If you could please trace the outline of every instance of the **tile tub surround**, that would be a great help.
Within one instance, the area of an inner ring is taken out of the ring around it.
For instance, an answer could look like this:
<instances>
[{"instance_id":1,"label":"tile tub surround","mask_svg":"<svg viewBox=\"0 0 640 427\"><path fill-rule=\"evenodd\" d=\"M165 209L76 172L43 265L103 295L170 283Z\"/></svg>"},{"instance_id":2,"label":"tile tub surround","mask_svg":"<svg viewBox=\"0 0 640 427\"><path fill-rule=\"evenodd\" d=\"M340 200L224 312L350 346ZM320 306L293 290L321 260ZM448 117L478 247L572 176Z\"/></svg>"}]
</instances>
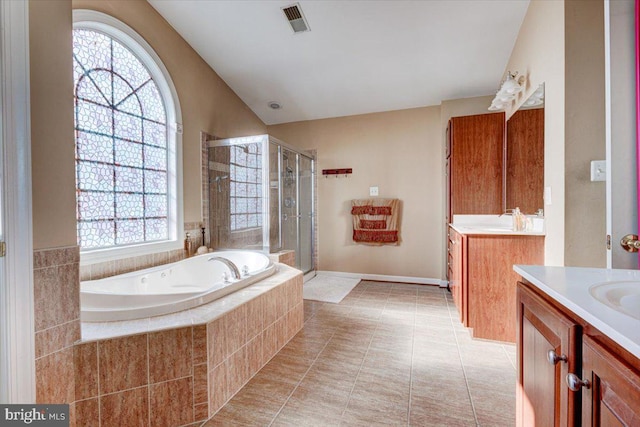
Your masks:
<instances>
[{"instance_id":1,"label":"tile tub surround","mask_svg":"<svg viewBox=\"0 0 640 427\"><path fill-rule=\"evenodd\" d=\"M281 263L295 268L296 261L295 256L295 250L283 250L278 252L269 254L269 258L274 262Z\"/></svg>"},{"instance_id":2,"label":"tile tub surround","mask_svg":"<svg viewBox=\"0 0 640 427\"><path fill-rule=\"evenodd\" d=\"M34 285L35 337L36 403L70 403L74 401L74 344L80 337L79 279L78 275L79 263L79 250L77 246L66 247L34 251ZM72 404L70 410L72 418L74 409Z\"/></svg>"},{"instance_id":3,"label":"tile tub surround","mask_svg":"<svg viewBox=\"0 0 640 427\"><path fill-rule=\"evenodd\" d=\"M179 426L206 420L211 416L272 358L301 329L303 321L302 274L298 271L283 265L278 265L278 272L267 279L206 305L179 313L140 320L83 324L83 341L74 348L75 372L76 426L95 426L126 425Z\"/></svg>"},{"instance_id":4,"label":"tile tub surround","mask_svg":"<svg viewBox=\"0 0 640 427\"><path fill-rule=\"evenodd\" d=\"M448 291L433 286L361 281L340 304L305 301L305 321L303 329L211 419L203 426L446 426L515 426L516 349L514 345L474 340L458 320L456 309Z\"/></svg>"}]
</instances>

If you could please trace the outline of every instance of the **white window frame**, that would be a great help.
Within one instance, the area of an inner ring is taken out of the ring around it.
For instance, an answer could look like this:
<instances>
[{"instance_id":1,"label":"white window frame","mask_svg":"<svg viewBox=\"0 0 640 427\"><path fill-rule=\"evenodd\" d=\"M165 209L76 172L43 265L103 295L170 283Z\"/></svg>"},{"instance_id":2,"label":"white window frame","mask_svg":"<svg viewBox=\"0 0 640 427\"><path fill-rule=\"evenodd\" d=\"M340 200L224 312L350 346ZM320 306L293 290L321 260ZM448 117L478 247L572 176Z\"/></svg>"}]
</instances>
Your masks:
<instances>
[{"instance_id":1,"label":"white window frame","mask_svg":"<svg viewBox=\"0 0 640 427\"><path fill-rule=\"evenodd\" d=\"M151 46L136 32L130 27L110 15L91 10L77 9L73 11L73 29L81 28L94 30L102 33L116 40L132 51L137 58L146 66L152 78L156 84L165 104L166 111L168 159L168 210L169 236L168 240L107 248L88 250L81 250L80 255L81 265L85 265L179 249L183 248L182 237L184 231L182 193L183 189L182 176L182 119L178 96L168 71Z\"/></svg>"}]
</instances>

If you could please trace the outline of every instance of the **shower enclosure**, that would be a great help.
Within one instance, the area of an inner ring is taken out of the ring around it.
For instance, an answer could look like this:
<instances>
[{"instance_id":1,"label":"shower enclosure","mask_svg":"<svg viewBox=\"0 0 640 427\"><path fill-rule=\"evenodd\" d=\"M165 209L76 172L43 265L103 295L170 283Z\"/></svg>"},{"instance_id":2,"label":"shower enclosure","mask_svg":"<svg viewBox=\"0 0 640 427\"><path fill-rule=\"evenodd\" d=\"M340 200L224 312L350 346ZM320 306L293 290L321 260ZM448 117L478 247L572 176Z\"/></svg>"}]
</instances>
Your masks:
<instances>
[{"instance_id":1,"label":"shower enclosure","mask_svg":"<svg viewBox=\"0 0 640 427\"><path fill-rule=\"evenodd\" d=\"M218 249L253 249L271 253L287 250L295 251L296 267L306 273L314 270L313 250L314 220L314 199L313 194L314 160L309 153L290 146L268 135L245 137L208 141L209 223L211 246Z\"/></svg>"}]
</instances>

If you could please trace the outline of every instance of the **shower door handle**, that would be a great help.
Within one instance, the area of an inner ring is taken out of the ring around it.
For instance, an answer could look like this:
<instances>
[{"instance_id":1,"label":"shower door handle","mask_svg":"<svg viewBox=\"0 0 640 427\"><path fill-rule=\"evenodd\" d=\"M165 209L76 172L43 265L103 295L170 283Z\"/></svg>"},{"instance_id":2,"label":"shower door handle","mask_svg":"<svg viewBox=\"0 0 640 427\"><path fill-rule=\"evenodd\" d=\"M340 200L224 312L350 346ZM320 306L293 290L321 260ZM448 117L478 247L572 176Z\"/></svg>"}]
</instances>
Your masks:
<instances>
[{"instance_id":1,"label":"shower door handle","mask_svg":"<svg viewBox=\"0 0 640 427\"><path fill-rule=\"evenodd\" d=\"M286 214L283 214L283 220L285 220L285 221L289 219L290 218L301 218L301 215L292 215L290 216Z\"/></svg>"}]
</instances>

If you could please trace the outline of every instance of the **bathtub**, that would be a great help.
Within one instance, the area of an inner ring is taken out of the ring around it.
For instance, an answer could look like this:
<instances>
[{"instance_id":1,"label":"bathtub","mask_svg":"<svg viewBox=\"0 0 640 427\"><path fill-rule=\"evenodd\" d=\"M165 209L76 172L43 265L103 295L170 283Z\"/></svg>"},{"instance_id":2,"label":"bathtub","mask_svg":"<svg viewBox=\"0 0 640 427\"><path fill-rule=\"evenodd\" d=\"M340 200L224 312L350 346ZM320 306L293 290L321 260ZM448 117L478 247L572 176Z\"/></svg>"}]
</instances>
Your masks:
<instances>
[{"instance_id":1,"label":"bathtub","mask_svg":"<svg viewBox=\"0 0 640 427\"><path fill-rule=\"evenodd\" d=\"M264 253L247 251L216 251L169 264L97 280L83 281L80 286L81 322L98 322L139 319L182 311L210 302L257 282L275 273L275 266ZM233 278L229 267L222 262L214 260L208 261L213 257L223 257L234 263L242 273L240 281Z\"/></svg>"}]
</instances>

